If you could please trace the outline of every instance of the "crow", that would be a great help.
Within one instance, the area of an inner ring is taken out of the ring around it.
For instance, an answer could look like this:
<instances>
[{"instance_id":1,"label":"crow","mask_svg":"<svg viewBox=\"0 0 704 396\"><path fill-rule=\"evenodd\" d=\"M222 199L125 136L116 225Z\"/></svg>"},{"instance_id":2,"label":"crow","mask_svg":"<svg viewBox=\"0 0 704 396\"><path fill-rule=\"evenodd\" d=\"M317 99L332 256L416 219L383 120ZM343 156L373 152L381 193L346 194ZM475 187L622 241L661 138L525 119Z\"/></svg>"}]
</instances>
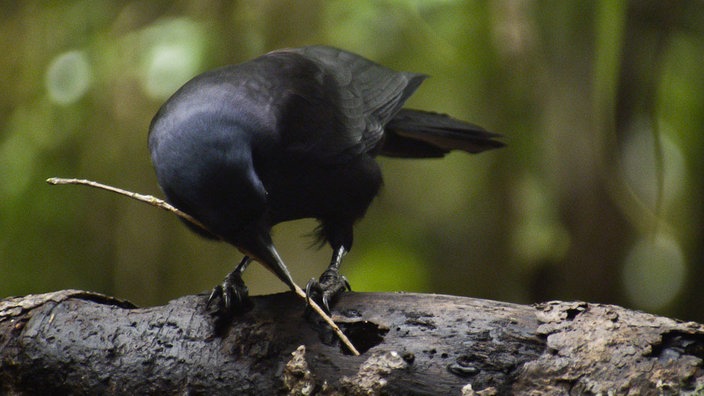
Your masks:
<instances>
[{"instance_id":1,"label":"crow","mask_svg":"<svg viewBox=\"0 0 704 396\"><path fill-rule=\"evenodd\" d=\"M257 260L293 290L294 281L271 240L271 228L278 223L303 218L316 218L319 223L316 233L321 242L327 242L334 251L329 266L318 280L311 279L306 288L307 293L329 311L331 305L350 285L339 270L342 259L352 247L354 223L362 218L382 185L382 176L375 157L379 155L407 158L439 158L454 149L475 153L504 146L498 134L491 133L478 126L438 113L401 108L427 76L422 74L394 71L350 52L324 45L277 50L241 64L227 66L200 74L186 83L163 104L150 124L148 143L158 182L168 201L203 224L206 229L187 223L196 233L233 244L244 254L242 261L211 293L207 305L213 316L228 317L252 308L242 274L252 260Z\"/></svg>"}]
</instances>

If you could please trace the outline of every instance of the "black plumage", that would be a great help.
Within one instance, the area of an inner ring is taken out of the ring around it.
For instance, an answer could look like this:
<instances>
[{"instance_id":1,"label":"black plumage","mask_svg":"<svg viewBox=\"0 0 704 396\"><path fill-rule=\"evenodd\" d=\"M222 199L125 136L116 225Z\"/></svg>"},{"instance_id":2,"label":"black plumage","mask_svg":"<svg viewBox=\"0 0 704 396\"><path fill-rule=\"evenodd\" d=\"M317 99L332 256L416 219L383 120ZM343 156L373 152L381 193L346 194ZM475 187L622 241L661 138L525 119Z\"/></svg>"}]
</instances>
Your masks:
<instances>
[{"instance_id":1,"label":"black plumage","mask_svg":"<svg viewBox=\"0 0 704 396\"><path fill-rule=\"evenodd\" d=\"M181 88L161 107L150 125L149 147L159 183L169 202L202 222L209 231L190 226L203 235L221 239L239 248L246 255L239 266L214 290L209 303L217 302L214 312L227 315L247 306L247 290L240 276L252 259L260 262L293 288L291 276L275 249L270 236L271 227L280 222L302 218L319 219L319 237L331 245L333 254L330 266L318 281L311 281L307 290L325 305L348 286L338 270L342 258L352 245L354 223L363 216L382 184L381 172L374 158L377 154L411 158L440 157L455 148L473 153L503 146L496 136L477 126L441 114L400 108L426 77L421 74L393 71L354 54L330 47L315 46L275 51L247 62L210 71L195 77Z\"/></svg>"}]
</instances>

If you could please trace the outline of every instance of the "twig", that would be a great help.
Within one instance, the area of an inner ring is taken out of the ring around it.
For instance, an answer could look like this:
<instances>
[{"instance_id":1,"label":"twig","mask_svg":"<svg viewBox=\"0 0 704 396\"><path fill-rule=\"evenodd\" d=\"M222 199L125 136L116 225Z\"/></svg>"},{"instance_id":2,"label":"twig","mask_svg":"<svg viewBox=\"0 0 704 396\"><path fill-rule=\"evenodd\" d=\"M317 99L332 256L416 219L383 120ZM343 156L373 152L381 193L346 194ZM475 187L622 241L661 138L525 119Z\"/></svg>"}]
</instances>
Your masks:
<instances>
[{"instance_id":1,"label":"twig","mask_svg":"<svg viewBox=\"0 0 704 396\"><path fill-rule=\"evenodd\" d=\"M129 191L100 183L84 179L66 178L58 178L54 177L46 180L46 182L52 185L82 185L114 192L168 211L193 224L213 235L218 236L213 233L201 222L184 212L171 205L165 201L150 195L145 195ZM330 326L350 352L356 356L361 355L351 342L325 311L314 301L308 299L306 294L298 285L294 284L294 291L298 296L307 301L311 308L318 313L325 322Z\"/></svg>"},{"instance_id":2,"label":"twig","mask_svg":"<svg viewBox=\"0 0 704 396\"><path fill-rule=\"evenodd\" d=\"M150 195L145 195L128 191L123 189L84 179L76 179L58 178L54 177L46 180L46 182L52 185L65 185L69 184L78 185L84 185L117 193L131 198L171 212L189 222L212 234L203 223L202 223L188 214L171 205L165 201Z\"/></svg>"},{"instance_id":3,"label":"twig","mask_svg":"<svg viewBox=\"0 0 704 396\"><path fill-rule=\"evenodd\" d=\"M316 302L311 299L309 299L307 295L298 285L294 283L294 291L298 296L307 301L310 307L327 323L353 355L358 356L361 354L359 352L355 347L333 320Z\"/></svg>"}]
</instances>

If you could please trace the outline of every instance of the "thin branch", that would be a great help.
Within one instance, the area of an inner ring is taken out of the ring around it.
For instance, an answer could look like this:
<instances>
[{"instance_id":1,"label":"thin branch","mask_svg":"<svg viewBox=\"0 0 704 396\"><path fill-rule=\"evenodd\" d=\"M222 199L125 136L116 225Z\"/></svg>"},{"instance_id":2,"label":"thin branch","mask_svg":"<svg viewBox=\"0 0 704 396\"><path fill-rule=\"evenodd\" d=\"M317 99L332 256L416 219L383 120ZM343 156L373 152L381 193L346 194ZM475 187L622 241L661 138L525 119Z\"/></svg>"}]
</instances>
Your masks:
<instances>
[{"instance_id":1,"label":"thin branch","mask_svg":"<svg viewBox=\"0 0 704 396\"><path fill-rule=\"evenodd\" d=\"M343 343L349 350L353 355L358 356L361 354L359 352L355 347L342 331L332 319L316 302L311 299L309 299L307 295L298 285L294 283L294 291L298 296L307 301L309 305L332 329L338 336Z\"/></svg>"},{"instance_id":2,"label":"thin branch","mask_svg":"<svg viewBox=\"0 0 704 396\"><path fill-rule=\"evenodd\" d=\"M76 179L58 178L54 177L46 180L46 182L52 185L84 185L117 193L168 211L195 225L209 233L215 235L202 223L188 214L182 211L163 200L150 195L145 195L129 191L97 182L84 179Z\"/></svg>"},{"instance_id":3,"label":"thin branch","mask_svg":"<svg viewBox=\"0 0 704 396\"><path fill-rule=\"evenodd\" d=\"M45 181L52 185L83 185L113 192L148 204L168 211L193 224L213 235L218 236L213 233L202 223L188 214L171 205L165 201L150 195L145 195L137 193L89 180L70 178L72 179L52 177ZM361 355L351 342L325 311L314 301L308 299L306 294L298 285L294 284L294 291L298 296L307 301L311 308L318 313L337 335L343 343L355 356Z\"/></svg>"}]
</instances>

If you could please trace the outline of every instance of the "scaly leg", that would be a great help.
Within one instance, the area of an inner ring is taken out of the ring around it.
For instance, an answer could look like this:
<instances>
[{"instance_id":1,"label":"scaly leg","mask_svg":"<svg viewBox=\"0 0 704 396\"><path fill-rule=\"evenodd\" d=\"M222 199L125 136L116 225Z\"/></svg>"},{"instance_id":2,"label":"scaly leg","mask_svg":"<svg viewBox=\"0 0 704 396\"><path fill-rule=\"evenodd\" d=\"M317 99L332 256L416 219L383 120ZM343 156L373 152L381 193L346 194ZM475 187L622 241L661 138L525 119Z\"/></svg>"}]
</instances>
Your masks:
<instances>
[{"instance_id":1,"label":"scaly leg","mask_svg":"<svg viewBox=\"0 0 704 396\"><path fill-rule=\"evenodd\" d=\"M341 262L347 251L342 245L333 250L333 255L330 264L320 277L319 280L311 279L306 286L306 293L309 298L313 298L316 302L320 303L323 309L330 314L330 305L335 303L336 301L345 290L352 290L347 278L340 274L339 270Z\"/></svg>"},{"instance_id":2,"label":"scaly leg","mask_svg":"<svg viewBox=\"0 0 704 396\"><path fill-rule=\"evenodd\" d=\"M223 283L214 288L208 300L208 306L212 314L224 319L246 312L252 308L252 304L248 297L248 290L242 279L242 274L252 260L258 261L271 271L288 286L294 291L295 286L290 274L275 248L268 234L261 234L255 236L239 246L246 255L234 271L227 275Z\"/></svg>"},{"instance_id":3,"label":"scaly leg","mask_svg":"<svg viewBox=\"0 0 704 396\"><path fill-rule=\"evenodd\" d=\"M251 262L252 258L246 255L235 269L226 276L222 283L216 286L212 291L208 299L206 307L212 315L230 317L234 315L244 313L248 311L253 307L248 295L248 289L242 278L242 274Z\"/></svg>"}]
</instances>

